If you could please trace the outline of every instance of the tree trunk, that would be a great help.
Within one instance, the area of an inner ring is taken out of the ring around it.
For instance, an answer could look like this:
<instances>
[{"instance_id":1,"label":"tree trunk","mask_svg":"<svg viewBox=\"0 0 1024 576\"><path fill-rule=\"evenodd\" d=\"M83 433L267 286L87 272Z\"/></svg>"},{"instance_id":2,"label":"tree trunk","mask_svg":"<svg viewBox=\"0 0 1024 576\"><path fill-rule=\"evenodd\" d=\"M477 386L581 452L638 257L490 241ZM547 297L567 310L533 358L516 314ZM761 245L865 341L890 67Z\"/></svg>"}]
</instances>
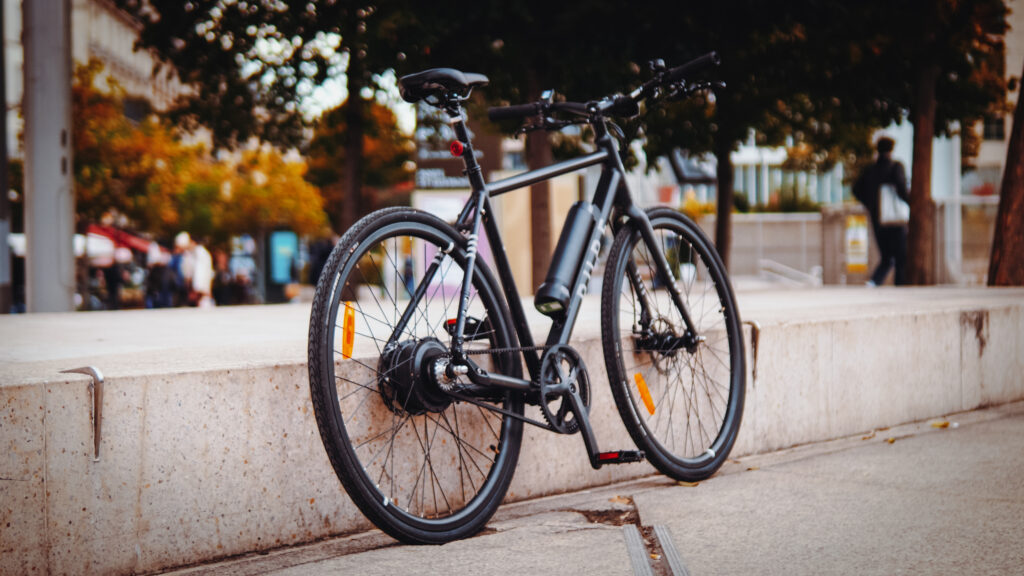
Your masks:
<instances>
[{"instance_id":1,"label":"tree trunk","mask_svg":"<svg viewBox=\"0 0 1024 576\"><path fill-rule=\"evenodd\" d=\"M936 283L935 259L934 204L931 197L932 145L935 132L936 89L939 67L931 61L919 66L915 80L911 119L914 129L910 198L910 215L908 249L907 283L919 285L931 285Z\"/></svg>"},{"instance_id":2,"label":"tree trunk","mask_svg":"<svg viewBox=\"0 0 1024 576\"><path fill-rule=\"evenodd\" d=\"M717 210L715 236L715 246L726 268L729 269L729 254L731 246L731 216L734 200L734 172L731 160L732 144L724 136L720 136L714 144L717 163L716 173L717 179Z\"/></svg>"},{"instance_id":3,"label":"tree trunk","mask_svg":"<svg viewBox=\"0 0 1024 576\"><path fill-rule=\"evenodd\" d=\"M534 292L545 279L550 263L553 249L551 235L550 210L550 181L543 181L531 186L530 191L532 250L532 277L530 283ZM546 131L541 130L530 133L526 141L526 159L528 167L532 170L552 164L553 158L552 147ZM528 93L532 102L540 98L541 89L535 74L531 73L528 80Z\"/></svg>"},{"instance_id":4,"label":"tree trunk","mask_svg":"<svg viewBox=\"0 0 1024 576\"><path fill-rule=\"evenodd\" d=\"M363 113L364 104L360 92L364 86L360 59L352 54L347 76L348 99L346 109L346 140L342 212L339 221L342 229L338 232L344 234L356 221L360 215L362 183L363 145L363 134L364 130Z\"/></svg>"},{"instance_id":5,"label":"tree trunk","mask_svg":"<svg viewBox=\"0 0 1024 576\"><path fill-rule=\"evenodd\" d=\"M1000 200L989 270L988 286L1024 286L1024 97L1018 96L1000 194Z\"/></svg>"}]
</instances>

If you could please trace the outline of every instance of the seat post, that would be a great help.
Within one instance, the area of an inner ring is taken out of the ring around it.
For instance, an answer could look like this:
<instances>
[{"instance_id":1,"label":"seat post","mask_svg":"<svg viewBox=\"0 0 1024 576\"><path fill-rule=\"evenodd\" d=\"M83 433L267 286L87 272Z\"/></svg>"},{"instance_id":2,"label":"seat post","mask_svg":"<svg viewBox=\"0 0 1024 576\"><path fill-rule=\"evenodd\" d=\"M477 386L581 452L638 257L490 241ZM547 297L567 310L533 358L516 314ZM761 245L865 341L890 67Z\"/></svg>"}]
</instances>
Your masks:
<instances>
[{"instance_id":1,"label":"seat post","mask_svg":"<svg viewBox=\"0 0 1024 576\"><path fill-rule=\"evenodd\" d=\"M468 130L465 124L465 118L459 100L454 98L445 108L457 139L462 148L461 156L465 166L465 171L473 191L482 191L485 187L481 168L475 157Z\"/></svg>"}]
</instances>

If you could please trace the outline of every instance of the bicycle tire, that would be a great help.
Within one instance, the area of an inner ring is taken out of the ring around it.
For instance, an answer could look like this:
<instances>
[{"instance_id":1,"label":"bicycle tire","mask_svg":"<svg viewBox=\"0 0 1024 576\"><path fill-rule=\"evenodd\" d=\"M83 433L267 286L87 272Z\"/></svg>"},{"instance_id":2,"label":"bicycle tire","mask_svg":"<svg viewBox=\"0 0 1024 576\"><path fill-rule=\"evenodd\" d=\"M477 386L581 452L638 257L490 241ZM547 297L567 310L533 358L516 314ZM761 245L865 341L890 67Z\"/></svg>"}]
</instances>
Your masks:
<instances>
[{"instance_id":1,"label":"bicycle tire","mask_svg":"<svg viewBox=\"0 0 1024 576\"><path fill-rule=\"evenodd\" d=\"M430 362L424 359L418 372L419 353L437 355L448 350L450 338L445 326L457 313L461 284L467 260L466 239L449 225L431 214L405 207L376 211L353 226L334 248L319 280L310 318L308 350L310 388L315 417L326 452L342 485L362 513L384 532L405 543L439 544L471 536L482 529L504 498L516 466L522 439L522 421L469 403L453 401L434 389L428 395L431 402L414 400L427 387L414 374L423 374ZM469 336L465 349L514 347L508 308L487 265L477 258L469 310L491 328ZM510 352L474 356L474 360L499 373L521 377L521 365ZM421 284L425 291L400 337L390 338L401 313ZM489 401L510 414L523 414L522 394L501 393ZM440 265L429 283L424 273L435 260Z\"/></svg>"},{"instance_id":2,"label":"bicycle tire","mask_svg":"<svg viewBox=\"0 0 1024 576\"><path fill-rule=\"evenodd\" d=\"M699 334L707 338L690 349L667 346L658 336L682 336L687 330L666 289L658 285L655 265L637 227L627 223L617 234L608 257L602 292L602 338L609 381L620 416L635 443L660 472L675 479L690 482L702 481L715 473L726 460L736 440L742 416L745 388L744 351L739 313L726 271L715 249L697 225L677 211L662 207L647 210L656 238L671 265L685 305ZM652 309L645 333L641 302L634 284L639 279ZM626 274L631 261L636 263L636 278L632 283Z\"/></svg>"}]
</instances>

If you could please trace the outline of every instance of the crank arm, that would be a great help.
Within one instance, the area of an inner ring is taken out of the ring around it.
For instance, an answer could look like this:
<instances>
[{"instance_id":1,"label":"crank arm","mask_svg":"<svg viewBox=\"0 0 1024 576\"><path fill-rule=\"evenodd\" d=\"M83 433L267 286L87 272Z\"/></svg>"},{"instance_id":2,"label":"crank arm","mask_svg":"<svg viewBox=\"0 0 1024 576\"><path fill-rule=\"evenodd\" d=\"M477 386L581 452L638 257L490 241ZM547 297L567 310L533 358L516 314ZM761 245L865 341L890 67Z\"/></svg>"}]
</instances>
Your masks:
<instances>
[{"instance_id":1,"label":"crank arm","mask_svg":"<svg viewBox=\"0 0 1024 576\"><path fill-rule=\"evenodd\" d=\"M455 392L448 392L447 394L456 400L469 403L490 411L507 416L549 431L554 431L549 424L518 414L479 400L478 399Z\"/></svg>"}]
</instances>

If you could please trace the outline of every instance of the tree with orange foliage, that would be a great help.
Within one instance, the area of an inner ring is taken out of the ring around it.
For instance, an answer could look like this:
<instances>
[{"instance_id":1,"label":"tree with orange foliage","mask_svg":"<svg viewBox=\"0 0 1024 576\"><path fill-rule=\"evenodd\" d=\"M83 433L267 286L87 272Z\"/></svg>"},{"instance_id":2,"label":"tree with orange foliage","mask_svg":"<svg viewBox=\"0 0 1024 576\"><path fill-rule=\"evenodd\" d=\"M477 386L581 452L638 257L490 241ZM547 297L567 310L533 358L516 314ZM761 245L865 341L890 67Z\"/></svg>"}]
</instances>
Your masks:
<instances>
[{"instance_id":1,"label":"tree with orange foliage","mask_svg":"<svg viewBox=\"0 0 1024 576\"><path fill-rule=\"evenodd\" d=\"M107 90L98 89L104 66L94 58L88 64L76 66L72 90L73 116L72 135L77 217L80 225L98 222L110 213L123 215L136 227L158 235L166 235L175 231L180 224L175 198L183 185L188 166L202 161L202 149L181 145L170 127L153 115L135 123L124 115L124 91L114 80L106 79Z\"/></svg>"},{"instance_id":2,"label":"tree with orange foliage","mask_svg":"<svg viewBox=\"0 0 1024 576\"><path fill-rule=\"evenodd\" d=\"M362 139L363 156L360 187L361 193L355 204L359 216L404 199L392 202L388 195L395 186L413 180L413 158L415 147L410 137L397 130L395 114L386 106L374 102L363 104ZM345 204L344 191L345 171L349 165L346 160L348 137L347 102L324 113L314 126L314 135L307 152L309 167L308 180L323 190L329 215L335 223L336 228L340 228Z\"/></svg>"},{"instance_id":3,"label":"tree with orange foliage","mask_svg":"<svg viewBox=\"0 0 1024 576\"><path fill-rule=\"evenodd\" d=\"M154 114L135 123L123 114L125 93L114 81L106 80L107 90L98 89L98 80L102 75L102 64L94 60L76 68L73 89L73 136L77 216L80 224L96 223L109 214L123 215L137 229L165 238L183 230L218 244L226 244L230 236L258 232L278 227L287 227L301 234L318 234L326 223L320 191L304 179L306 168L302 161L288 162L277 150L266 148L244 152L238 162L213 160L203 146L187 146L179 140L173 127Z\"/></svg>"},{"instance_id":4,"label":"tree with orange foliage","mask_svg":"<svg viewBox=\"0 0 1024 576\"><path fill-rule=\"evenodd\" d=\"M301 235L318 235L328 223L323 208L324 201L317 188L305 180L306 167L304 162L290 161L273 147L266 146L261 148L243 152L240 161L231 169L221 189L221 200L215 221L221 231L231 234L255 233L285 227Z\"/></svg>"}]
</instances>

